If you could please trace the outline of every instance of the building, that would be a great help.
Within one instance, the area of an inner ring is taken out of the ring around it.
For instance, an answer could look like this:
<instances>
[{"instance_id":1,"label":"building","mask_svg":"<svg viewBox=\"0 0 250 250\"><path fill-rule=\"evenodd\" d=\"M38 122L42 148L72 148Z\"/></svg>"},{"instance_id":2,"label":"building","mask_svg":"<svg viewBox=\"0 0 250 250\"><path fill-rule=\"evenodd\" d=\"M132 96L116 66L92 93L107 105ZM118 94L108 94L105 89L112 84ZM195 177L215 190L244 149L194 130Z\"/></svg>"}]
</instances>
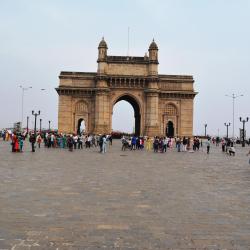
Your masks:
<instances>
[{"instance_id":1,"label":"building","mask_svg":"<svg viewBox=\"0 0 250 250\"><path fill-rule=\"evenodd\" d=\"M59 77L60 81L59 86L56 90L59 96L58 127L59 132L67 133L71 132L80 132L80 127L83 120L85 123L85 132L96 134L110 134L112 130L112 116L113 106L118 102L122 100L128 101L134 107L135 121L135 134L153 136L157 135L180 136L192 136L193 132L193 101L196 94L193 88L194 81L192 76L180 75L168 75L158 74L158 47L154 39L148 48L149 54L142 57L122 56L111 56L107 54L108 48L107 44L103 38L98 47L98 65L97 72L61 72Z\"/></svg>"}]
</instances>

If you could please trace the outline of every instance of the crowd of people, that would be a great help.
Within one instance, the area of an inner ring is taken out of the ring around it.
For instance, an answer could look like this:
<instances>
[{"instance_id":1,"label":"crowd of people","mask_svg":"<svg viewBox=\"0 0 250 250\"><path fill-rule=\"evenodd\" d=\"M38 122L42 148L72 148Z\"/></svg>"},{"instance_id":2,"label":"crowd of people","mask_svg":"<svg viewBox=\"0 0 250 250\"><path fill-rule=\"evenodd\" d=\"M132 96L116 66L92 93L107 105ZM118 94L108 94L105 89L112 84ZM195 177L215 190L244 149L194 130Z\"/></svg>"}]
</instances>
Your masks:
<instances>
[{"instance_id":1,"label":"crowd of people","mask_svg":"<svg viewBox=\"0 0 250 250\"><path fill-rule=\"evenodd\" d=\"M66 148L71 152L75 149L83 149L83 147L88 148L95 147L99 147L101 153L107 153L107 144L112 145L112 135L86 135L80 134L82 135L72 134L62 134L55 132L33 133L34 132L26 133L15 132L4 130L6 131L2 131L0 137L5 141L11 141L12 152L23 152L24 142L27 138L31 145L31 151L34 152L36 147L40 148L43 142L45 148Z\"/></svg>"},{"instance_id":2,"label":"crowd of people","mask_svg":"<svg viewBox=\"0 0 250 250\"><path fill-rule=\"evenodd\" d=\"M197 137L191 138L185 137L181 138L163 137L159 137L157 136L153 138L147 137L138 137L134 136L130 137L125 137L123 136L121 140L122 142L122 150L130 149L131 150L142 149L146 148L147 151L152 150L156 153L158 152L162 153L166 153L168 148L172 149L170 148L176 147L177 151L180 152L195 151L199 151L200 147L202 147L202 141L201 139Z\"/></svg>"},{"instance_id":3,"label":"crowd of people","mask_svg":"<svg viewBox=\"0 0 250 250\"><path fill-rule=\"evenodd\" d=\"M27 138L31 145L31 151L35 153L36 147L40 148L42 144L47 148L66 148L71 152L77 149L83 149L84 146L87 149L99 147L99 153L107 153L107 145L112 145L112 135L93 135L89 134L85 135L83 134L79 135L75 134L63 134L55 132L44 132L35 134L31 132L29 133L12 132L11 130L4 130L0 132L0 137L6 141L11 141L11 146L12 152L23 152L24 142ZM193 152L198 151L205 146L208 155L210 152L211 143L217 146L221 145L222 152L230 155L235 156L236 152L234 147L235 141L229 138L225 138L213 137L214 138L207 137L203 143L204 138L194 137L193 138L187 137L180 138L160 137L156 136L153 138L133 135L131 136L123 136L121 139L121 150L124 151L128 149L131 150L141 150L152 151L155 153L165 153L169 150L175 148L177 152ZM248 143L250 145L250 138Z\"/></svg>"}]
</instances>

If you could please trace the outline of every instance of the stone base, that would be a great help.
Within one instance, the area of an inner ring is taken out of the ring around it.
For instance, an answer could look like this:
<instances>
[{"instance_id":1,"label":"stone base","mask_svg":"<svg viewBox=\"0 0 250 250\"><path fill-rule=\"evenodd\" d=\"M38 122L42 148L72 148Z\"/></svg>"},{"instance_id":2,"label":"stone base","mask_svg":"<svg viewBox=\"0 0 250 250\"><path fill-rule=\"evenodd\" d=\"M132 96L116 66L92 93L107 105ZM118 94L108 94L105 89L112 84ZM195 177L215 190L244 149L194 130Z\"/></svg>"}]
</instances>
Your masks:
<instances>
[{"instance_id":1,"label":"stone base","mask_svg":"<svg viewBox=\"0 0 250 250\"><path fill-rule=\"evenodd\" d=\"M158 136L160 136L159 131L159 126L147 126L145 127L145 131L144 135L151 137Z\"/></svg>"},{"instance_id":2,"label":"stone base","mask_svg":"<svg viewBox=\"0 0 250 250\"><path fill-rule=\"evenodd\" d=\"M106 135L111 133L108 126L106 125L98 125L96 126L95 127L93 133L94 134L96 135L101 134L106 134Z\"/></svg>"}]
</instances>

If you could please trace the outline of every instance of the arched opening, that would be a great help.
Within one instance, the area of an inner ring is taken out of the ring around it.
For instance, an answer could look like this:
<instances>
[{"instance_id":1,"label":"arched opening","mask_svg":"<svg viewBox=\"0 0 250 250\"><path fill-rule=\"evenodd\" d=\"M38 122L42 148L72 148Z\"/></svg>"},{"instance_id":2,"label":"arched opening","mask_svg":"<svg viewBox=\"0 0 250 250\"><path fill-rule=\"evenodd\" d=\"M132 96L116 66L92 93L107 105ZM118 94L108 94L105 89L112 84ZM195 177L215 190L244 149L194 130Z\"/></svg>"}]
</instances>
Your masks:
<instances>
[{"instance_id":1,"label":"arched opening","mask_svg":"<svg viewBox=\"0 0 250 250\"><path fill-rule=\"evenodd\" d=\"M168 121L166 128L166 136L170 137L174 137L174 126L172 121Z\"/></svg>"},{"instance_id":2,"label":"arched opening","mask_svg":"<svg viewBox=\"0 0 250 250\"><path fill-rule=\"evenodd\" d=\"M85 132L86 126L85 127L85 122L81 117L78 121L77 126L77 134L79 135Z\"/></svg>"},{"instance_id":3,"label":"arched opening","mask_svg":"<svg viewBox=\"0 0 250 250\"><path fill-rule=\"evenodd\" d=\"M120 102L119 105L123 109L122 112L120 108L120 110L118 119L115 120L115 125L118 124L123 124L123 127L120 128L124 128L124 124L132 124L132 131L130 127L130 131L123 129L124 130L120 132L124 132L135 133L135 135L139 136L140 134L141 120L140 108L139 105L136 100L132 97L128 95L124 95L117 99L113 107L113 114L115 115L116 111L115 106L117 106L118 102ZM134 122L131 118L131 117L132 113L134 117ZM130 107L132 106L133 109L131 111ZM130 105L127 105L126 103L127 101ZM124 109L125 105L128 108ZM113 119L115 117L112 117L112 121ZM112 128L116 129L114 128L112 124ZM125 101L126 102L121 102L121 101ZM120 120L119 118L120 116Z\"/></svg>"}]
</instances>

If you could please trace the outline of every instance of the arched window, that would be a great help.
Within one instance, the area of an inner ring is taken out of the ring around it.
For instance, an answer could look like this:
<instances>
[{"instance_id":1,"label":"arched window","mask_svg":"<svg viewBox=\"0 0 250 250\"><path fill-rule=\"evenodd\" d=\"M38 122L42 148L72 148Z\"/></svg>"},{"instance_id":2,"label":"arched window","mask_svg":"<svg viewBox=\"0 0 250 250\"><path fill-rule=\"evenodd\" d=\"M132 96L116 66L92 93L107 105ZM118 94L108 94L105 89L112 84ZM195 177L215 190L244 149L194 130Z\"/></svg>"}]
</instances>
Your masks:
<instances>
[{"instance_id":1,"label":"arched window","mask_svg":"<svg viewBox=\"0 0 250 250\"><path fill-rule=\"evenodd\" d=\"M177 110L175 106L171 104L167 104L165 107L165 113L170 116L173 116L177 115Z\"/></svg>"},{"instance_id":2,"label":"arched window","mask_svg":"<svg viewBox=\"0 0 250 250\"><path fill-rule=\"evenodd\" d=\"M75 113L87 113L88 112L88 108L86 103L81 101L81 102L76 103L75 109Z\"/></svg>"}]
</instances>

